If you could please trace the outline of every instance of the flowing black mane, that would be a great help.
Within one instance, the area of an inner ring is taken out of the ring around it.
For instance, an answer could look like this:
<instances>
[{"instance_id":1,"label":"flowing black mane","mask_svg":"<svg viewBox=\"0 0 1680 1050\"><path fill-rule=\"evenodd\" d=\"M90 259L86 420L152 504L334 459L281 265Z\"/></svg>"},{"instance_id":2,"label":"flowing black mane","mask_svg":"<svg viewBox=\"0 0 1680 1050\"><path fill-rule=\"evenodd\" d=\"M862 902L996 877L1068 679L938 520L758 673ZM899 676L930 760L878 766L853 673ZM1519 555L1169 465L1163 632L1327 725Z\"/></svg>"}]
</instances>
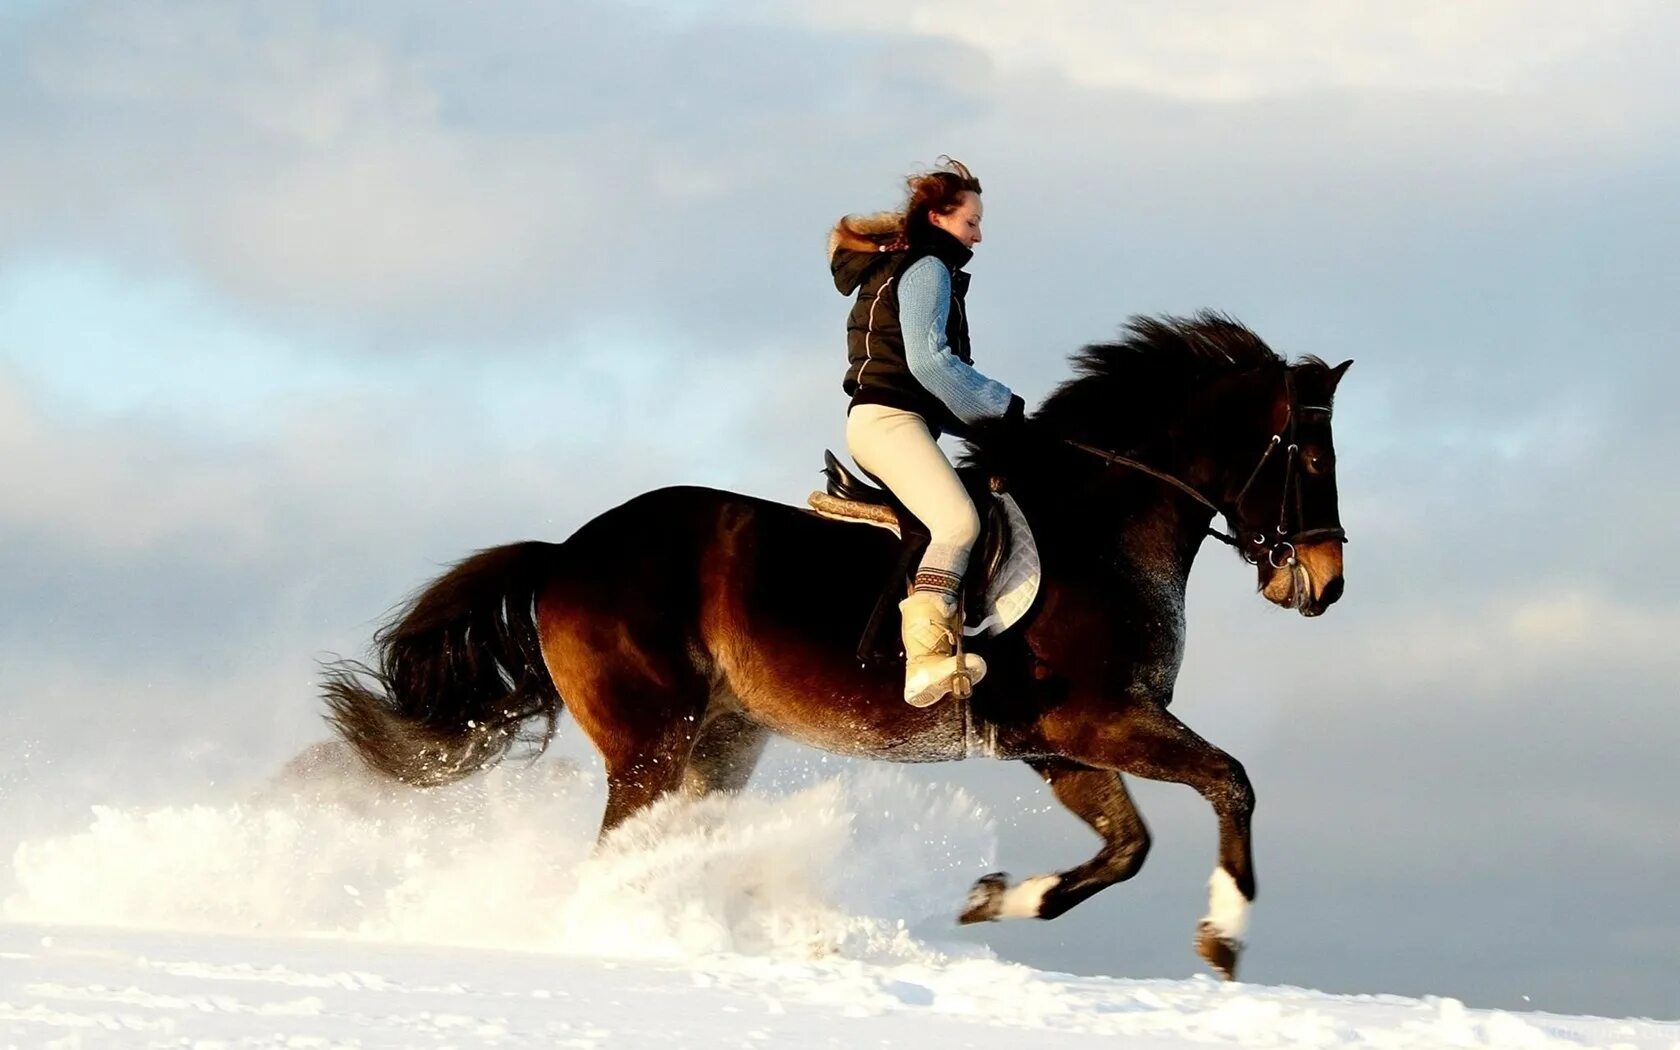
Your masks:
<instances>
[{"instance_id":1,"label":"flowing black mane","mask_svg":"<svg viewBox=\"0 0 1680 1050\"><path fill-rule=\"evenodd\" d=\"M1288 363L1247 327L1225 314L1204 310L1190 317L1135 315L1128 320L1118 341L1088 345L1070 355L1074 376L1059 385L1031 417L1039 434L1083 439L1120 452L1137 451L1142 444L1161 437L1184 410L1188 396L1220 376L1284 368ZM1004 472L1031 449L1005 448L997 427L985 424L977 429L962 459L963 465Z\"/></svg>"},{"instance_id":2,"label":"flowing black mane","mask_svg":"<svg viewBox=\"0 0 1680 1050\"><path fill-rule=\"evenodd\" d=\"M1180 409L1183 397L1215 376L1281 365L1284 361L1258 335L1230 317L1207 310L1189 318L1136 316L1129 318L1120 341L1087 345L1071 357L1075 376L1059 385L1034 416L1059 432L1081 429L1092 420L1103 420L1140 435L1157 432L1148 424Z\"/></svg>"}]
</instances>

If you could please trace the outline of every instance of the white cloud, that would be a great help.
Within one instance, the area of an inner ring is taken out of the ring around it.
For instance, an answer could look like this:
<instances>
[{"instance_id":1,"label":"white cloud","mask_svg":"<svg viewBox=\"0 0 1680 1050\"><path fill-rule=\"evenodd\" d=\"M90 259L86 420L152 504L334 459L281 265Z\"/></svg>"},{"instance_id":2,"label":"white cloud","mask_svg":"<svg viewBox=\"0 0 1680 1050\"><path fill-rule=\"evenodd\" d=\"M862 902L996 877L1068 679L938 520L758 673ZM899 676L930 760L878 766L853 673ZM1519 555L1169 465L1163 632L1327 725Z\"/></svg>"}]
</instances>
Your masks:
<instances>
[{"instance_id":1,"label":"white cloud","mask_svg":"<svg viewBox=\"0 0 1680 1050\"><path fill-rule=\"evenodd\" d=\"M828 28L920 33L973 47L1011 73L1045 68L1089 86L1126 88L1186 99L1236 101L1336 86L1404 91L1509 91L1537 82L1552 64L1625 39L1641 23L1659 17L1673 24L1680 18L1661 3L1540 4L1511 0L1470 4L1403 0L1352 4L1331 0L1292 0L1260 4L1234 0L1195 0L1170 4L1087 0L1035 6L1005 0L862 0L841 5L810 3L796 8L803 17ZM754 6L761 18L788 11L786 5L765 3Z\"/></svg>"},{"instance_id":2,"label":"white cloud","mask_svg":"<svg viewBox=\"0 0 1680 1050\"><path fill-rule=\"evenodd\" d=\"M1671 642L1680 635L1680 609L1642 607L1614 600L1605 594L1560 583L1480 599L1443 580L1444 607L1433 609L1408 608L1381 628L1363 631L1346 656L1396 688L1427 690L1472 681L1487 688L1504 689L1540 686L1557 674L1587 668L1614 667L1631 672L1680 673L1680 651Z\"/></svg>"},{"instance_id":3,"label":"white cloud","mask_svg":"<svg viewBox=\"0 0 1680 1050\"><path fill-rule=\"evenodd\" d=\"M24 532L50 536L68 545L123 552L140 551L159 543L214 535L220 542L204 549L207 556L225 555L252 542L267 527L252 500L262 483L242 462L206 462L193 474L158 471L160 442L155 435L140 439L128 428L87 428L68 433L56 428L30 403L23 388L0 370L0 490L13 494L0 514L0 527L13 534Z\"/></svg>"},{"instance_id":4,"label":"white cloud","mask_svg":"<svg viewBox=\"0 0 1680 1050\"><path fill-rule=\"evenodd\" d=\"M1417 240L1472 215L1512 211L1515 180L1539 169L1568 180L1580 165L1660 151L1670 95L1647 90L1615 57L1628 25L1659 41L1680 18L1644 4L1597 7L1295 5L971 7L935 0L896 6L864 1L841 16L798 5L728 6L675 21L627 4L528 5L499 20L440 4L423 34L374 9L91 2L43 13L1 44L0 258L49 250L103 257L142 273L185 272L276 323L352 333L345 345L510 344L609 310L643 312L730 341L735 329L712 306L740 286L776 303L822 283L810 251L837 212L892 204L900 171L947 148L978 164L997 200L997 229L1043 235L1027 281L1061 251L1090 251L1094 216L1128 238L1155 241L1154 258L1121 274L1138 298L1106 308L1105 325L1180 288L1204 298L1237 287L1274 301L1273 273L1291 285L1372 265L1435 265L1442 246ZM1558 63L1573 63L1581 82L1557 89Z\"/></svg>"},{"instance_id":5,"label":"white cloud","mask_svg":"<svg viewBox=\"0 0 1680 1050\"><path fill-rule=\"evenodd\" d=\"M585 165L592 144L557 133L482 134L446 120L424 70L386 41L323 24L302 14L258 14L230 5L193 5L164 16L141 5L94 6L86 18L51 27L26 53L26 69L40 97L37 116L0 151L6 155L19 222L87 241L124 244L142 260L169 259L171 248L249 299L317 313L449 312L451 301L471 304L534 297L600 231L602 179Z\"/></svg>"},{"instance_id":6,"label":"white cloud","mask_svg":"<svg viewBox=\"0 0 1680 1050\"><path fill-rule=\"evenodd\" d=\"M254 300L273 299L330 313L448 311L451 300L474 314L487 302L527 300L577 273L559 262L566 252L585 252L592 236L601 233L596 188L558 143L502 141L422 127L390 136L379 136L320 155L295 157L270 172L253 173L229 186L204 209L181 217L193 249L210 271Z\"/></svg>"},{"instance_id":7,"label":"white cloud","mask_svg":"<svg viewBox=\"0 0 1680 1050\"><path fill-rule=\"evenodd\" d=\"M143 110L165 110L242 137L244 146L281 142L319 149L394 127L427 125L436 121L438 100L416 68L400 60L386 43L364 35L324 25L304 8L189 3L175 6L165 18L139 4L82 4L77 17L48 26L28 51L28 65L37 84L55 100Z\"/></svg>"}]
</instances>

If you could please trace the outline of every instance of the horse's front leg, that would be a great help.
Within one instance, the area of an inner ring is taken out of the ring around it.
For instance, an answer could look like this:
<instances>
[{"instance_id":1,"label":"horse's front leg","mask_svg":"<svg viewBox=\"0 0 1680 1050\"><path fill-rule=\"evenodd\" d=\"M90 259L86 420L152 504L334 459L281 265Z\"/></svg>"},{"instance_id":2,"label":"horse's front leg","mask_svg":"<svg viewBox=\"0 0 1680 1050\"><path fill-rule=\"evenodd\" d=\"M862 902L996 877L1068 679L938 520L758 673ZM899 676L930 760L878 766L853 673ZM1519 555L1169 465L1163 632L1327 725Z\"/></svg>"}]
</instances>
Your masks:
<instances>
[{"instance_id":1,"label":"horse's front leg","mask_svg":"<svg viewBox=\"0 0 1680 1050\"><path fill-rule=\"evenodd\" d=\"M1106 887L1132 877L1142 867L1150 845L1148 832L1130 797L1119 773L1058 759L1031 759L1026 762L1048 782L1058 800L1099 834L1104 842L1096 855L1084 863L1061 873L1035 876L1011 887L1003 872L985 876L975 884L960 922L969 923L1016 917L1054 918Z\"/></svg>"},{"instance_id":2,"label":"horse's front leg","mask_svg":"<svg viewBox=\"0 0 1680 1050\"><path fill-rule=\"evenodd\" d=\"M1209 911L1199 924L1195 949L1225 979L1234 979L1249 907L1256 895L1250 825L1256 797L1241 763L1203 739L1157 703L1137 702L1116 712L1105 704L1102 712L1078 709L1085 705L1067 704L1042 720L1039 727L1051 748L1076 762L1156 780L1188 784L1212 805L1218 821L1219 859L1209 885Z\"/></svg>"}]
</instances>

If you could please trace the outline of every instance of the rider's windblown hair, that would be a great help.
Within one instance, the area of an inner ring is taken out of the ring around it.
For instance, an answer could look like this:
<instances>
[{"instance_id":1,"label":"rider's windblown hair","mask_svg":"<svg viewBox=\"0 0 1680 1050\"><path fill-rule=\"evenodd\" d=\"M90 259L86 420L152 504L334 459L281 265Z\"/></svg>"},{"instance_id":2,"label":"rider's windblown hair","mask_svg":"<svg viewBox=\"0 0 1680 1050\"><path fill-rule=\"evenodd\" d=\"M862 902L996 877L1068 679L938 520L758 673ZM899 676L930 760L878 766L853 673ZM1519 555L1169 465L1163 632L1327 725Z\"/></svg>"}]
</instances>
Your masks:
<instances>
[{"instance_id":1,"label":"rider's windblown hair","mask_svg":"<svg viewBox=\"0 0 1680 1050\"><path fill-rule=\"evenodd\" d=\"M961 206L964 192L982 193L980 182L963 163L942 155L935 169L913 174L906 179L907 198L902 210L860 216L848 215L840 220L831 237L830 256L837 246L859 251L887 251L903 249L931 229L930 212L947 216Z\"/></svg>"}]
</instances>

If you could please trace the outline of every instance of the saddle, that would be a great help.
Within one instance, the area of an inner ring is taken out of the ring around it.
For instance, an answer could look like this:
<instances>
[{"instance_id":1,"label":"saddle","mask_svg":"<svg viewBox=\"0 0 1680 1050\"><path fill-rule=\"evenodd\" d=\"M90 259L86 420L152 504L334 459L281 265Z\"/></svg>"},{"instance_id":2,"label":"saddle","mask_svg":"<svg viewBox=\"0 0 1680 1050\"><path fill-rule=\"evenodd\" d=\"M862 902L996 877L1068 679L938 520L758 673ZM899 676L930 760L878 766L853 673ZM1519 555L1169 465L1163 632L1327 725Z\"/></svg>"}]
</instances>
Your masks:
<instances>
[{"instance_id":1,"label":"saddle","mask_svg":"<svg viewBox=\"0 0 1680 1050\"><path fill-rule=\"evenodd\" d=\"M903 658L898 626L898 602L913 590L915 570L931 538L927 528L884 486L863 481L845 467L829 449L824 452L826 492L812 492L807 503L821 516L870 524L889 529L903 540L897 561L886 580L858 643L857 657L865 665L897 662ZM993 494L1004 492L1003 480L968 467L956 471L975 507L980 510L980 529L960 595L965 621L975 621L986 616L984 602L991 584L1010 551L1010 532L1007 513Z\"/></svg>"}]
</instances>

